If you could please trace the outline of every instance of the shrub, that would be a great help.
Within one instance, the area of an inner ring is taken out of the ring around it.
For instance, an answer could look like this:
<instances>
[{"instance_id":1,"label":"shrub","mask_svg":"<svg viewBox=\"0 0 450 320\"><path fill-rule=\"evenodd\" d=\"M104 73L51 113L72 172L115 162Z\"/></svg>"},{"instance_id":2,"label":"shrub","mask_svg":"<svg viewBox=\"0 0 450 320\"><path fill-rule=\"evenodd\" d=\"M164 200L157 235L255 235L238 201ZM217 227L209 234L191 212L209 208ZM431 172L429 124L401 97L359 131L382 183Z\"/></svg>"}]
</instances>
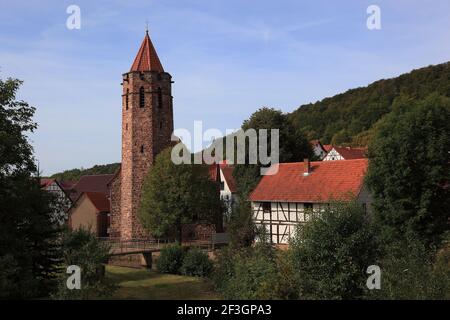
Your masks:
<instances>
[{"instance_id":1,"label":"shrub","mask_svg":"<svg viewBox=\"0 0 450 320\"><path fill-rule=\"evenodd\" d=\"M88 230L80 229L75 231L67 231L63 238L64 266L60 278L58 290L52 297L55 299L86 299L97 298L111 295L116 288L104 275L104 264L107 263L109 254L109 247L98 239L95 235ZM68 265L76 265L80 267L81 271L81 290L69 290L66 285L66 281L68 276L65 272Z\"/></svg>"},{"instance_id":2,"label":"shrub","mask_svg":"<svg viewBox=\"0 0 450 320\"><path fill-rule=\"evenodd\" d=\"M185 254L185 250L178 244L170 245L166 247L161 250L160 255L156 262L156 265L158 272L163 273L178 274L180 273L180 269L183 263L183 261Z\"/></svg>"},{"instance_id":3,"label":"shrub","mask_svg":"<svg viewBox=\"0 0 450 320\"><path fill-rule=\"evenodd\" d=\"M444 249L437 253L433 250L426 249L424 245L418 241L411 240L407 242L398 242L390 245L380 263L381 271L381 290L374 290L371 293L371 298L389 299L411 299L415 300L422 299L450 299L450 251Z\"/></svg>"},{"instance_id":4,"label":"shrub","mask_svg":"<svg viewBox=\"0 0 450 320\"><path fill-rule=\"evenodd\" d=\"M280 272L278 261L280 252L264 244L258 244L254 247L244 248L237 250L224 249L218 256L213 278L216 288L226 299L282 299L287 297Z\"/></svg>"},{"instance_id":5,"label":"shrub","mask_svg":"<svg viewBox=\"0 0 450 320\"><path fill-rule=\"evenodd\" d=\"M213 265L209 258L207 254L196 248L191 248L193 249L188 250L183 260L182 265L180 269L181 274L191 276L195 276L204 277L209 275L212 271Z\"/></svg>"},{"instance_id":6,"label":"shrub","mask_svg":"<svg viewBox=\"0 0 450 320\"><path fill-rule=\"evenodd\" d=\"M361 206L357 203L335 203L304 225L299 225L295 236L291 244L290 253L294 269L298 271L298 284L301 297L309 299L351 299L360 298L365 294L367 276L366 271L368 266L376 263L377 252L378 248L375 241L374 232Z\"/></svg>"}]
</instances>

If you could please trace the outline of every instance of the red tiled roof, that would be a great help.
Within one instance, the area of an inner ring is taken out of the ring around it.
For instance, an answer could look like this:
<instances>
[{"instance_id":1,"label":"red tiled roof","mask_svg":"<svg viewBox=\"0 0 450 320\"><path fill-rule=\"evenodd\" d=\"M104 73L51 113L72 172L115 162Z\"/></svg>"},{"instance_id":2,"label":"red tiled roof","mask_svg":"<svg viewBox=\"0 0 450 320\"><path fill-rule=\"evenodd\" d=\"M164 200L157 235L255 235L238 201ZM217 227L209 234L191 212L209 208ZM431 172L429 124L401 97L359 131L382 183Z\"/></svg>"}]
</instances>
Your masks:
<instances>
[{"instance_id":1,"label":"red tiled roof","mask_svg":"<svg viewBox=\"0 0 450 320\"><path fill-rule=\"evenodd\" d=\"M367 150L366 148L362 148L344 147L333 147L345 160L356 159L366 158L366 154Z\"/></svg>"},{"instance_id":2,"label":"red tiled roof","mask_svg":"<svg viewBox=\"0 0 450 320\"><path fill-rule=\"evenodd\" d=\"M98 192L85 192L84 194L89 198L92 203L96 208L99 212L109 212L110 210L110 203L105 194Z\"/></svg>"},{"instance_id":3,"label":"red tiled roof","mask_svg":"<svg viewBox=\"0 0 450 320\"><path fill-rule=\"evenodd\" d=\"M323 145L324 150L327 152L332 151L330 150L334 147L330 144L326 144L328 145Z\"/></svg>"},{"instance_id":4,"label":"red tiled roof","mask_svg":"<svg viewBox=\"0 0 450 320\"><path fill-rule=\"evenodd\" d=\"M210 164L212 165L208 165L208 170L210 179L213 181L218 181L219 177L219 169L217 165L215 164Z\"/></svg>"},{"instance_id":5,"label":"red tiled roof","mask_svg":"<svg viewBox=\"0 0 450 320\"><path fill-rule=\"evenodd\" d=\"M68 180L63 180L59 181L59 183L62 189L65 190L69 190L73 188L76 183L76 181Z\"/></svg>"},{"instance_id":6,"label":"red tiled roof","mask_svg":"<svg viewBox=\"0 0 450 320\"><path fill-rule=\"evenodd\" d=\"M279 164L279 170L277 174L263 176L260 182L250 196L248 200L255 201L276 201L299 202L325 202L332 199L339 200L346 200L358 195L363 185L363 180L368 164L368 159L358 159L356 160L328 161L311 162L311 172L306 177L304 174L305 167L303 162L293 163L285 163Z\"/></svg>"},{"instance_id":7,"label":"red tiled roof","mask_svg":"<svg viewBox=\"0 0 450 320\"><path fill-rule=\"evenodd\" d=\"M153 71L164 72L164 70L154 47L147 32L141 45L136 57L135 58L130 70L131 72L136 71L142 72L145 71Z\"/></svg>"},{"instance_id":8,"label":"red tiled roof","mask_svg":"<svg viewBox=\"0 0 450 320\"><path fill-rule=\"evenodd\" d=\"M225 163L223 163L219 165L227 184L231 192L233 193L237 191L235 180L233 174L234 167L226 164L226 160Z\"/></svg>"},{"instance_id":9,"label":"red tiled roof","mask_svg":"<svg viewBox=\"0 0 450 320\"><path fill-rule=\"evenodd\" d=\"M48 187L50 185L54 182L55 182L55 179L53 178L41 178L40 181L41 187L44 188Z\"/></svg>"},{"instance_id":10,"label":"red tiled roof","mask_svg":"<svg viewBox=\"0 0 450 320\"><path fill-rule=\"evenodd\" d=\"M72 199L76 199L84 192L99 192L107 195L109 192L108 184L115 174L102 174L98 175L88 175L82 176L78 182L73 186L75 192Z\"/></svg>"}]
</instances>

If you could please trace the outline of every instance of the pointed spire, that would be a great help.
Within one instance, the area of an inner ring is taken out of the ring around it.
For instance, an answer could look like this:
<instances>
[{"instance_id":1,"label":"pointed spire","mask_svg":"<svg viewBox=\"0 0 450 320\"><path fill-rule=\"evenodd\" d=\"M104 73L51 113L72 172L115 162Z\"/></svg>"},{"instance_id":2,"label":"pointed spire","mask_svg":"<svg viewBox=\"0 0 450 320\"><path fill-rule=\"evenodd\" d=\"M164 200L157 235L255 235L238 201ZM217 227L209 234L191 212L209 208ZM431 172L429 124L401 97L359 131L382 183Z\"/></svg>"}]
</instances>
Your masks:
<instances>
[{"instance_id":1,"label":"pointed spire","mask_svg":"<svg viewBox=\"0 0 450 320\"><path fill-rule=\"evenodd\" d=\"M137 54L131 67L130 72L135 71L143 72L144 71L153 71L164 72L164 70L153 45L151 41L148 32L147 28L144 39Z\"/></svg>"}]
</instances>

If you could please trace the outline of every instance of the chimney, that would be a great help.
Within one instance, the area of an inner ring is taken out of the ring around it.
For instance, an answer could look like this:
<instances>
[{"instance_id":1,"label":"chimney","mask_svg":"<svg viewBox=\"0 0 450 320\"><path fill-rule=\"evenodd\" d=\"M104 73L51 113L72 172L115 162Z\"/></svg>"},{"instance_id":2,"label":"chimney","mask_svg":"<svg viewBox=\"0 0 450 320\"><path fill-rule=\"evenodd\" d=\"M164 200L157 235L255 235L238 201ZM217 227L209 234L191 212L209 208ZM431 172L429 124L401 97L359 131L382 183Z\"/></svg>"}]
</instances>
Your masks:
<instances>
[{"instance_id":1,"label":"chimney","mask_svg":"<svg viewBox=\"0 0 450 320\"><path fill-rule=\"evenodd\" d=\"M305 158L304 161L304 171L303 175L306 176L308 176L310 174L311 170L310 162L308 158Z\"/></svg>"}]
</instances>

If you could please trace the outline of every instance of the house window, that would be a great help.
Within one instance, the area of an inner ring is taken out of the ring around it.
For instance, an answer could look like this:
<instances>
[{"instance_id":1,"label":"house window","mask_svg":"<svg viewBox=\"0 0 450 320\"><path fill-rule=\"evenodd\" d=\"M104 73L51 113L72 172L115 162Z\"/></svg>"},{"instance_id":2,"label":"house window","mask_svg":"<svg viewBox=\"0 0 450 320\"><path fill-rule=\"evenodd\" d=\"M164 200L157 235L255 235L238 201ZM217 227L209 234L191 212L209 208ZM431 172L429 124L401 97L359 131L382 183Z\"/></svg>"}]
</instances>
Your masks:
<instances>
[{"instance_id":1,"label":"house window","mask_svg":"<svg viewBox=\"0 0 450 320\"><path fill-rule=\"evenodd\" d=\"M145 105L145 94L144 89L145 88L141 87L139 93L139 104L142 109Z\"/></svg>"},{"instance_id":2,"label":"house window","mask_svg":"<svg viewBox=\"0 0 450 320\"><path fill-rule=\"evenodd\" d=\"M262 204L263 212L266 213L270 213L271 209L271 203L269 202L265 202Z\"/></svg>"},{"instance_id":3,"label":"house window","mask_svg":"<svg viewBox=\"0 0 450 320\"><path fill-rule=\"evenodd\" d=\"M161 109L163 105L162 92L161 88L158 88L158 108L160 108Z\"/></svg>"},{"instance_id":4,"label":"house window","mask_svg":"<svg viewBox=\"0 0 450 320\"><path fill-rule=\"evenodd\" d=\"M144 153L144 147L145 146L141 145L140 150L141 153Z\"/></svg>"},{"instance_id":5,"label":"house window","mask_svg":"<svg viewBox=\"0 0 450 320\"><path fill-rule=\"evenodd\" d=\"M127 89L126 93L125 102L126 110L130 109L129 108L129 89Z\"/></svg>"}]
</instances>

